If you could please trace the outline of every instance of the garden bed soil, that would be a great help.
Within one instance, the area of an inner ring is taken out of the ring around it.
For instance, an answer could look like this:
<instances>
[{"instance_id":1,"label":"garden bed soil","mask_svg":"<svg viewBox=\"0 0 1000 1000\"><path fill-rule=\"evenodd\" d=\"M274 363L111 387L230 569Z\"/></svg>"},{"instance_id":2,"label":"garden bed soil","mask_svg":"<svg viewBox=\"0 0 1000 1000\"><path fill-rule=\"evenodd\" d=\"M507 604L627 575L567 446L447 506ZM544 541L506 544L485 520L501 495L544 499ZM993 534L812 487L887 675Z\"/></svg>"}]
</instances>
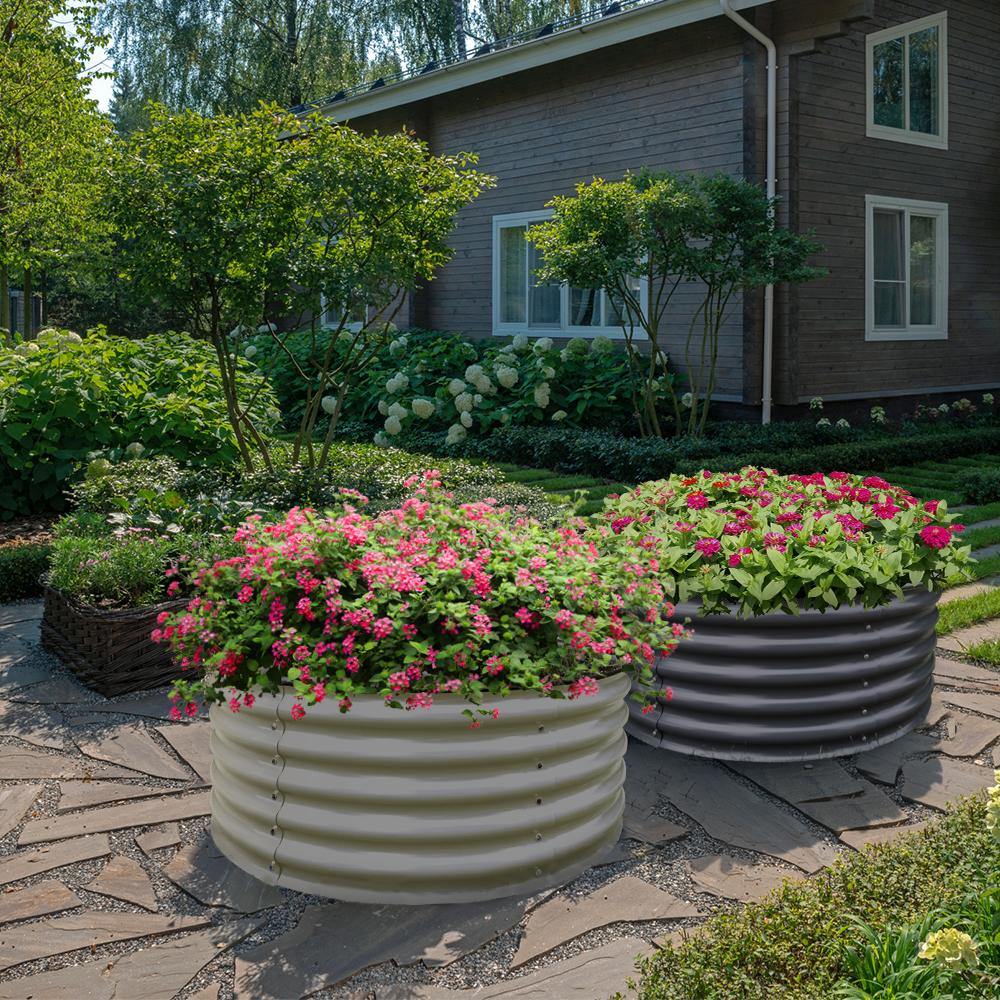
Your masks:
<instances>
[{"instance_id":1,"label":"garden bed soil","mask_svg":"<svg viewBox=\"0 0 1000 1000\"><path fill-rule=\"evenodd\" d=\"M120 610L97 609L81 603L56 588L44 587L44 613L41 625L41 642L43 647L56 656L89 688L107 697L153 688L171 683L179 674L168 648L152 641L149 634L156 627L158 615L164 611L172 612L184 606L185 601L172 601L139 608Z\"/></svg>"}]
</instances>

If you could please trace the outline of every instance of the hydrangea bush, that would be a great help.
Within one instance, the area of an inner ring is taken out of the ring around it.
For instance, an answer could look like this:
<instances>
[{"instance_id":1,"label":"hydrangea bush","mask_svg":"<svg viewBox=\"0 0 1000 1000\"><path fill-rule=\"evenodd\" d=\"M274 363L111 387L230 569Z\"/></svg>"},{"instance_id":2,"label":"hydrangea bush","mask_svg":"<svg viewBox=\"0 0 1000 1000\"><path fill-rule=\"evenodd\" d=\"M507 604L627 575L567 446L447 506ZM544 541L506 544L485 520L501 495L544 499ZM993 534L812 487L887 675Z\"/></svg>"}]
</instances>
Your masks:
<instances>
[{"instance_id":1,"label":"hydrangea bush","mask_svg":"<svg viewBox=\"0 0 1000 1000\"><path fill-rule=\"evenodd\" d=\"M962 528L939 500L921 504L904 490L876 477L863 477L842 472L787 475L748 466L737 473L702 472L642 484L631 492L606 500L605 520L614 532L629 536L660 562L666 594L676 600L698 599L703 613L727 612L736 607L744 617L782 610L792 613L808 608L823 610L853 603L873 608L903 594L904 588L934 588L957 576L969 558L970 548L959 543Z\"/></svg>"},{"instance_id":2,"label":"hydrangea bush","mask_svg":"<svg viewBox=\"0 0 1000 1000\"><path fill-rule=\"evenodd\" d=\"M440 694L456 694L470 704L464 711L478 726L481 702L516 690L572 699L597 692L601 678L626 668L648 682L655 654L669 655L685 629L673 623L654 559L639 546L608 531L589 538L581 521L550 529L488 501L460 504L442 489L436 469L413 478L411 495L398 507L374 516L365 513L362 495L347 496L341 510L324 515L295 507L279 524L250 519L236 533L242 552L198 571L195 595L183 612L163 616L152 638L169 643L187 676L178 682L174 696L190 710L197 698L228 703L233 711L252 705L257 694L292 686L296 700L291 715L299 719L311 705L331 697L347 712L358 695L377 694L391 707L414 709L429 707Z\"/></svg>"}]
</instances>

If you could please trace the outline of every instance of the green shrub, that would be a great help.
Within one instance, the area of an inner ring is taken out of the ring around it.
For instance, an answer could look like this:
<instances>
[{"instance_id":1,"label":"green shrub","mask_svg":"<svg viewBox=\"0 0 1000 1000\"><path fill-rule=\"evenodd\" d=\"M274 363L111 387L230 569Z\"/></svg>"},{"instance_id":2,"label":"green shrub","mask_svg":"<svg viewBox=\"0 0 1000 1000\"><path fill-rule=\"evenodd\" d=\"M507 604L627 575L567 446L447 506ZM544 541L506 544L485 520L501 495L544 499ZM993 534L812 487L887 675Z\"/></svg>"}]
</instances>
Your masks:
<instances>
[{"instance_id":1,"label":"green shrub","mask_svg":"<svg viewBox=\"0 0 1000 1000\"><path fill-rule=\"evenodd\" d=\"M4 603L39 596L42 591L41 578L48 568L51 548L48 544L13 544L0 547L0 603Z\"/></svg>"},{"instance_id":2,"label":"green shrub","mask_svg":"<svg viewBox=\"0 0 1000 1000\"><path fill-rule=\"evenodd\" d=\"M960 489L965 502L972 504L985 504L1000 500L1000 468L976 470L966 474L962 479Z\"/></svg>"},{"instance_id":3,"label":"green shrub","mask_svg":"<svg viewBox=\"0 0 1000 1000\"><path fill-rule=\"evenodd\" d=\"M217 375L217 362L210 347L183 334L163 334L135 341L111 337L98 328L83 338L65 331L42 332L37 341L0 349L0 471L5 488L0 493L0 519L65 506L64 489L82 463L100 453L114 458L134 443L154 453L224 465L236 459L236 450ZM240 368L241 391L264 425L278 416L273 395L254 368L246 361Z\"/></svg>"},{"instance_id":4,"label":"green shrub","mask_svg":"<svg viewBox=\"0 0 1000 1000\"><path fill-rule=\"evenodd\" d=\"M970 893L981 893L995 885L1000 874L1000 840L993 839L986 826L986 803L977 796L920 831L839 859L830 869L809 880L789 882L761 902L748 905L738 912L714 916L691 939L665 948L642 963L642 975L638 993L640 1000L831 1000L836 985L848 972L847 947L858 938L854 917L861 920L877 932L917 921L935 908L956 904Z\"/></svg>"}]
</instances>

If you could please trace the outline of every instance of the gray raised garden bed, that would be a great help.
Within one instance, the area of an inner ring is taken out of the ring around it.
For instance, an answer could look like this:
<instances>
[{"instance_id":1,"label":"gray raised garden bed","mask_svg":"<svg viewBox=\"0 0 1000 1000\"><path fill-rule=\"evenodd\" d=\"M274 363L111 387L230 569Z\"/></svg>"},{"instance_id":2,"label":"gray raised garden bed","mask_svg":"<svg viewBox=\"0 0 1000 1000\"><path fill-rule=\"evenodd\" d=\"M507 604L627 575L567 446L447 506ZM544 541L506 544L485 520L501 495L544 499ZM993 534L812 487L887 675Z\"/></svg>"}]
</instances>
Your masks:
<instances>
[{"instance_id":1,"label":"gray raised garden bed","mask_svg":"<svg viewBox=\"0 0 1000 1000\"><path fill-rule=\"evenodd\" d=\"M441 696L431 708L406 712L387 708L377 696L360 697L345 716L332 700L309 709L304 719L290 720L291 695L258 697L253 708L234 714L225 706L213 706L212 835L220 850L237 865L266 883L349 901L413 904L470 901L525 894L562 884L590 867L619 837L622 826L627 677L620 675L602 681L599 694L573 701L519 692L497 702L501 715L472 731L456 696Z\"/></svg>"},{"instance_id":2,"label":"gray raised garden bed","mask_svg":"<svg viewBox=\"0 0 1000 1000\"><path fill-rule=\"evenodd\" d=\"M677 619L690 618L695 638L680 644L673 656L657 662L658 686L674 691L671 701L660 699L654 711L644 716L633 702L628 732L646 743L685 754L724 760L769 762L804 761L848 755L888 743L914 729L925 716L931 699L938 593L916 591L873 610L850 606L824 612L806 611L796 616L780 612L747 619L732 615L696 616L697 605L677 605Z\"/></svg>"}]
</instances>

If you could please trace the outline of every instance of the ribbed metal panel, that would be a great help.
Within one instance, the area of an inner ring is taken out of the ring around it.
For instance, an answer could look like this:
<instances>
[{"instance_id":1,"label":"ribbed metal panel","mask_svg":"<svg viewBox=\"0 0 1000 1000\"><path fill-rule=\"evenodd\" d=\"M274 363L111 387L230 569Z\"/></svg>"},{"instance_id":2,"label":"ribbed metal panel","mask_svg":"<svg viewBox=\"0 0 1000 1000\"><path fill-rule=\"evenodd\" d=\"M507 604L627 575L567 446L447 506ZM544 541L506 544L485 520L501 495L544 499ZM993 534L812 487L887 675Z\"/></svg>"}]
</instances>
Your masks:
<instances>
[{"instance_id":1,"label":"ribbed metal panel","mask_svg":"<svg viewBox=\"0 0 1000 1000\"><path fill-rule=\"evenodd\" d=\"M807 611L798 615L770 614L748 619L732 615L696 616L696 604L678 605L677 619L690 618L695 637L657 664L658 684L673 691L671 701L660 700L655 710L644 716L633 702L628 732L644 742L680 753L725 760L770 762L803 761L847 755L888 743L915 728L928 709L931 694L938 593L915 591L878 609L845 607L825 612Z\"/></svg>"},{"instance_id":2,"label":"ribbed metal panel","mask_svg":"<svg viewBox=\"0 0 1000 1000\"><path fill-rule=\"evenodd\" d=\"M549 699L521 691L497 702L501 716L471 731L461 702L451 696L438 698L432 708L409 712L387 709L376 696L359 698L346 716L332 702L313 707L298 721L290 720L291 697L259 696L253 708L234 714L223 706L213 706L213 773L212 830L215 843L235 864L267 883L350 901L414 904L470 901L530 893L566 882L588 868L619 837L622 825L627 678L621 675L602 681L599 694L574 701Z\"/></svg>"}]
</instances>

